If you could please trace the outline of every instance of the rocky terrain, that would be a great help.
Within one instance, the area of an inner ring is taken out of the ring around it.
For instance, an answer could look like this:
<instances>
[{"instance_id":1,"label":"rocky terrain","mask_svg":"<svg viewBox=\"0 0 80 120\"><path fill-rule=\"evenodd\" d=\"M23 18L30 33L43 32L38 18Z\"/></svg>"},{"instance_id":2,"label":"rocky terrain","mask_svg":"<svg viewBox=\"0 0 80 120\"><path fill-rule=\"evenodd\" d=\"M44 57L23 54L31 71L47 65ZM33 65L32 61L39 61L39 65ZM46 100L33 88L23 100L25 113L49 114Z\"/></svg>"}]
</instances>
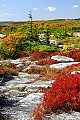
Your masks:
<instances>
[{"instance_id":1,"label":"rocky terrain","mask_svg":"<svg viewBox=\"0 0 80 120\"><path fill-rule=\"evenodd\" d=\"M27 64L28 62L28 66L27 66L20 72L19 72L18 76L14 76L4 77L2 82L0 82L0 93L1 93L3 97L1 98L0 99L0 105L1 103L0 110L0 120L29 120L32 113L36 104L41 102L40 98L42 97L44 93L40 92L38 88L41 87L47 87L51 86L51 82L52 84L55 80L44 81L40 80L35 81L35 79L39 76L41 75L37 74L28 74L26 71L30 69L30 68L34 66L35 67L37 66L35 62L31 61L30 62L28 57L25 57L21 59L11 60L10 61L10 62L15 64L18 68L25 65L23 63L24 60ZM70 113L64 113L56 115L56 114L49 115L44 117L44 120L80 120L80 113L78 112L73 111L73 112L69 114ZM52 56L52 58L50 59L58 60L60 63L50 65L50 68L54 68L53 67L62 69L67 66L72 64L76 64L80 63L80 62L74 62L74 59L62 56L56 55L58 56ZM0 61L0 66L1 64L5 61ZM79 70L78 72L80 72Z\"/></svg>"}]
</instances>

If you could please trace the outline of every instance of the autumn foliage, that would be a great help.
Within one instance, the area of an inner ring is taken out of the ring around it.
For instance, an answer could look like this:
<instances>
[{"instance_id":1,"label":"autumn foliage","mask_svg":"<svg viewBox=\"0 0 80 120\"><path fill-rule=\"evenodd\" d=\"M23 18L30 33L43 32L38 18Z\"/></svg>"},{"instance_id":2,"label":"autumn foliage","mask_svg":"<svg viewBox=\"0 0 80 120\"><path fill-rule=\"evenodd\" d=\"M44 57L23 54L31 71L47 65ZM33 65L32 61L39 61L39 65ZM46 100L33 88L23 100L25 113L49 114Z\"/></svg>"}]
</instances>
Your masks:
<instances>
[{"instance_id":1,"label":"autumn foliage","mask_svg":"<svg viewBox=\"0 0 80 120\"><path fill-rule=\"evenodd\" d=\"M62 77L62 74L60 78L60 75L58 75L55 82L53 83L51 88L46 92L45 92L43 100L43 106L47 109L49 109L54 112L65 111L75 110L80 111L80 73L75 73L77 74L72 74L68 75L68 74Z\"/></svg>"},{"instance_id":2,"label":"autumn foliage","mask_svg":"<svg viewBox=\"0 0 80 120\"><path fill-rule=\"evenodd\" d=\"M38 60L43 59L49 56L49 53L48 52L40 51L34 51L31 55L31 60Z\"/></svg>"},{"instance_id":3,"label":"autumn foliage","mask_svg":"<svg viewBox=\"0 0 80 120\"><path fill-rule=\"evenodd\" d=\"M76 111L80 112L80 73L76 72L79 71L80 71L80 63L76 64L74 64L70 66L68 66L62 70L60 72L59 70L57 74L56 74L55 70L49 73L54 74L55 74L55 80L52 84L52 86L47 88L41 87L39 87L40 92L43 92L44 94L43 98L42 99L42 104L40 104L42 107L43 112L42 117L46 114L56 113L59 114L57 113L67 112ZM38 120L38 114L39 114L38 111L41 111L41 107L39 105L37 106L36 107L34 111L34 114L33 115L37 117L37 119L35 120ZM44 68L43 72L44 71L42 75L44 75L46 70ZM48 75L50 74L48 74L51 69L48 69L47 74ZM76 71L75 74L72 74L72 71ZM51 80L51 77L50 78ZM39 109L38 107L39 106Z\"/></svg>"},{"instance_id":4,"label":"autumn foliage","mask_svg":"<svg viewBox=\"0 0 80 120\"><path fill-rule=\"evenodd\" d=\"M58 61L57 60L47 59L42 59L37 62L35 63L38 65L44 65L49 64L47 65L54 64L58 63Z\"/></svg>"}]
</instances>

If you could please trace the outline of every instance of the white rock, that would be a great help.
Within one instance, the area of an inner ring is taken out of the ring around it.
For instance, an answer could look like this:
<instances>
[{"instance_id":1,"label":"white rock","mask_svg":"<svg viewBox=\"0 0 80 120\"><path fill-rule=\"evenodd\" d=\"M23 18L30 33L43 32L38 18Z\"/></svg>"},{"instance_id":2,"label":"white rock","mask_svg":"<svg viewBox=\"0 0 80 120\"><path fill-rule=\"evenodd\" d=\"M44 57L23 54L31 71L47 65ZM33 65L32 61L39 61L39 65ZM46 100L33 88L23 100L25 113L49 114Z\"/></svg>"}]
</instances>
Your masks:
<instances>
[{"instance_id":1,"label":"white rock","mask_svg":"<svg viewBox=\"0 0 80 120\"><path fill-rule=\"evenodd\" d=\"M74 59L64 56L58 55L54 55L56 56L52 56L51 59L57 60L59 62L73 62L74 60Z\"/></svg>"},{"instance_id":2,"label":"white rock","mask_svg":"<svg viewBox=\"0 0 80 120\"><path fill-rule=\"evenodd\" d=\"M39 76L39 74L28 74L23 72L19 72L19 77L24 78L28 77L31 78L35 78Z\"/></svg>"},{"instance_id":3,"label":"white rock","mask_svg":"<svg viewBox=\"0 0 80 120\"><path fill-rule=\"evenodd\" d=\"M16 67L21 67L25 65L23 64L20 64L16 65Z\"/></svg>"},{"instance_id":4,"label":"white rock","mask_svg":"<svg viewBox=\"0 0 80 120\"><path fill-rule=\"evenodd\" d=\"M80 113L78 112L73 111L71 114L67 113L57 114L59 115L52 114L49 118L49 120L80 120ZM48 120L46 119L48 118L44 119L44 120Z\"/></svg>"},{"instance_id":5,"label":"white rock","mask_svg":"<svg viewBox=\"0 0 80 120\"><path fill-rule=\"evenodd\" d=\"M10 62L16 64L16 65L21 64L22 64L21 60L19 59L15 59L17 60L10 60Z\"/></svg>"},{"instance_id":6,"label":"white rock","mask_svg":"<svg viewBox=\"0 0 80 120\"><path fill-rule=\"evenodd\" d=\"M51 84L52 83L56 81L54 80L47 81L43 81L39 80L41 81L37 81L32 84L33 85L38 85L40 88L40 86L43 87L48 87L49 86L50 88Z\"/></svg>"},{"instance_id":7,"label":"white rock","mask_svg":"<svg viewBox=\"0 0 80 120\"><path fill-rule=\"evenodd\" d=\"M62 69L66 67L67 66L69 66L73 64L77 64L80 63L80 62L72 62L68 63L59 63L50 65L50 68Z\"/></svg>"},{"instance_id":8,"label":"white rock","mask_svg":"<svg viewBox=\"0 0 80 120\"><path fill-rule=\"evenodd\" d=\"M80 71L74 71L72 72L71 73L71 74L75 74L76 72L80 73Z\"/></svg>"},{"instance_id":9,"label":"white rock","mask_svg":"<svg viewBox=\"0 0 80 120\"><path fill-rule=\"evenodd\" d=\"M43 95L45 93L33 93L31 94L30 94L26 97L19 101L19 104L24 105L25 103L25 105L29 104L31 107L31 104L34 104L34 106L38 103L42 102L40 100L40 99Z\"/></svg>"}]
</instances>

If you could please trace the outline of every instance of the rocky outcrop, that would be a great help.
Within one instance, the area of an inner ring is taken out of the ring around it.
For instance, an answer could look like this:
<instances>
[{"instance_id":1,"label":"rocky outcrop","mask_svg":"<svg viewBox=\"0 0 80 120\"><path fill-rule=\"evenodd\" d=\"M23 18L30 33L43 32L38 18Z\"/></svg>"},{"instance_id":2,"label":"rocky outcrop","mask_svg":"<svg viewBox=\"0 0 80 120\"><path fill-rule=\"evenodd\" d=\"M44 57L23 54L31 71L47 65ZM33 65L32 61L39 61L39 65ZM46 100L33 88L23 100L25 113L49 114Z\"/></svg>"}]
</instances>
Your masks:
<instances>
[{"instance_id":1,"label":"rocky outcrop","mask_svg":"<svg viewBox=\"0 0 80 120\"><path fill-rule=\"evenodd\" d=\"M67 66L69 66L73 64L77 64L80 63L80 62L70 62L66 63L59 63L50 65L50 68L62 69L66 67Z\"/></svg>"},{"instance_id":2,"label":"rocky outcrop","mask_svg":"<svg viewBox=\"0 0 80 120\"><path fill-rule=\"evenodd\" d=\"M52 56L51 59L56 60L59 62L63 63L66 62L74 62L74 59L64 56L58 55L54 55L56 56Z\"/></svg>"},{"instance_id":3,"label":"rocky outcrop","mask_svg":"<svg viewBox=\"0 0 80 120\"><path fill-rule=\"evenodd\" d=\"M13 76L9 78L10 77L4 77L3 82L0 83L0 93L3 95L0 98L1 104L3 104L7 106L5 107L0 108L0 116L1 120L5 119L6 117L6 120L28 120L30 117L36 104L41 102L40 98L42 97L44 93L41 93L38 88L41 87L46 87L46 88L51 86L51 83L55 82L55 80L44 81L38 80L36 81L35 79L39 76L41 75L37 74L27 74L26 71L30 69L32 67L37 67L36 63L31 61L26 57L26 58L14 60L10 60L10 62L15 64L16 68L23 67L25 61L25 68L20 72L19 72L18 76ZM56 115L54 114L44 117L43 120L80 120L80 113L78 112L72 112L71 114L67 113L64 113ZM62 56L56 55L58 56L52 56L51 59L57 60L59 63L51 65L50 64L50 68L56 67L54 68L62 69L69 65L76 64L80 63L80 62L73 62L75 61L71 58L65 57L66 56ZM0 61L0 66L3 62L5 61ZM74 71L70 74L75 74L75 71ZM7 61L6 59L5 63ZM79 70L78 72L80 72Z\"/></svg>"}]
</instances>

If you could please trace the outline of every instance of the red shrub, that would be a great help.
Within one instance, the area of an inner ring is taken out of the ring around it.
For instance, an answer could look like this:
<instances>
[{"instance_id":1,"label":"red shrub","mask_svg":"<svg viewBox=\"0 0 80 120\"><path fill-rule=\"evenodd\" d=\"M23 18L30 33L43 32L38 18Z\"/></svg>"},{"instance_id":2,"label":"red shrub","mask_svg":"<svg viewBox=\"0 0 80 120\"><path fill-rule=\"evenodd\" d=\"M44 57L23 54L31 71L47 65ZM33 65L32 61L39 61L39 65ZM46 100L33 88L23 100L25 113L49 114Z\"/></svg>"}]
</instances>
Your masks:
<instances>
[{"instance_id":1,"label":"red shrub","mask_svg":"<svg viewBox=\"0 0 80 120\"><path fill-rule=\"evenodd\" d=\"M42 59L37 62L35 63L38 65L44 65L49 64L47 65L54 64L58 63L58 61L57 60L47 59Z\"/></svg>"},{"instance_id":2,"label":"red shrub","mask_svg":"<svg viewBox=\"0 0 80 120\"><path fill-rule=\"evenodd\" d=\"M49 108L53 111L55 112L59 110L60 109L65 111L69 110L73 109L71 110L76 110L80 111L80 73L77 73L73 75L72 74L68 75L68 74L63 76L62 78L62 74L57 76L56 80L57 79L54 83L53 83L51 88L46 92L45 92L43 100L43 104L44 108Z\"/></svg>"},{"instance_id":3,"label":"red shrub","mask_svg":"<svg viewBox=\"0 0 80 120\"><path fill-rule=\"evenodd\" d=\"M49 53L48 52L40 51L35 51L35 52L31 54L31 60L39 60L47 57L48 55L49 57Z\"/></svg>"},{"instance_id":4,"label":"red shrub","mask_svg":"<svg viewBox=\"0 0 80 120\"><path fill-rule=\"evenodd\" d=\"M20 58L28 56L27 52L23 51L20 51Z\"/></svg>"},{"instance_id":5,"label":"red shrub","mask_svg":"<svg viewBox=\"0 0 80 120\"><path fill-rule=\"evenodd\" d=\"M5 66L0 66L0 74L1 74L5 73L3 72L5 68L3 67Z\"/></svg>"},{"instance_id":6,"label":"red shrub","mask_svg":"<svg viewBox=\"0 0 80 120\"><path fill-rule=\"evenodd\" d=\"M34 109L33 116L34 120L43 120L44 113L44 109L42 105L41 104L37 104L37 105Z\"/></svg>"},{"instance_id":7,"label":"red shrub","mask_svg":"<svg viewBox=\"0 0 80 120\"><path fill-rule=\"evenodd\" d=\"M11 63L11 67L14 68L16 68L16 65L13 63Z\"/></svg>"},{"instance_id":8,"label":"red shrub","mask_svg":"<svg viewBox=\"0 0 80 120\"><path fill-rule=\"evenodd\" d=\"M67 57L68 56L74 59L74 60L79 62L80 60L80 49L73 49L67 53Z\"/></svg>"},{"instance_id":9,"label":"red shrub","mask_svg":"<svg viewBox=\"0 0 80 120\"><path fill-rule=\"evenodd\" d=\"M75 61L80 62L80 49L73 49L68 52L55 52L50 56L55 55L60 55L70 57L74 59Z\"/></svg>"}]
</instances>

